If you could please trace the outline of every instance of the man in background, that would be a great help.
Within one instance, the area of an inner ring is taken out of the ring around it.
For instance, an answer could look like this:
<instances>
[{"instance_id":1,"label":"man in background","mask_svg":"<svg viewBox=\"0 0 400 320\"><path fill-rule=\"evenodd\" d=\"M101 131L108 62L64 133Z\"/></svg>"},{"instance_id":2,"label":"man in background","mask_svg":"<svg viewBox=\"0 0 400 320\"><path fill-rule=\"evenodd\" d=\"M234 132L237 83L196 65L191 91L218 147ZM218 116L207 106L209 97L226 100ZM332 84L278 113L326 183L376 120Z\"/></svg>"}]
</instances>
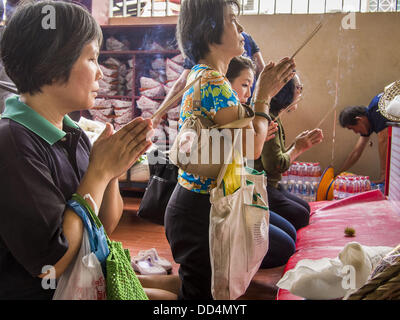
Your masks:
<instances>
[{"instance_id":1,"label":"man in background","mask_svg":"<svg viewBox=\"0 0 400 320\"><path fill-rule=\"evenodd\" d=\"M339 119L340 125L344 128L351 130L360 136L352 151L342 165L339 172L345 171L352 167L359 159L370 139L371 133L376 133L378 137L378 145L380 164L380 175L378 180L373 182L377 184L386 182L385 181L388 134L387 122L390 121L379 112L378 102L383 93L380 93L374 97L368 107L362 106L353 106L347 107L340 112Z\"/></svg>"}]
</instances>

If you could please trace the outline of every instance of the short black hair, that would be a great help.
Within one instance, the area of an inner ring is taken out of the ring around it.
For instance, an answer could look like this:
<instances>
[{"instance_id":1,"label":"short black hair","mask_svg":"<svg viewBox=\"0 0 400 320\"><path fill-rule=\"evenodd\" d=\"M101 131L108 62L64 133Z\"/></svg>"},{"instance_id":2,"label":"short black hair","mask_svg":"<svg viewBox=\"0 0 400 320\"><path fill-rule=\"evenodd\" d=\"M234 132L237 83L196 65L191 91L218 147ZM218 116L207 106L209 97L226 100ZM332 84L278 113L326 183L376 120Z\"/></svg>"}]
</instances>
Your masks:
<instances>
[{"instance_id":1,"label":"short black hair","mask_svg":"<svg viewBox=\"0 0 400 320\"><path fill-rule=\"evenodd\" d=\"M19 92L34 94L40 92L43 85L50 85L56 82L64 83L68 81L72 67L79 57L84 47L92 41L98 41L100 48L103 38L101 28L92 16L84 7L74 3L59 1L46 1L34 2L30 1L21 4L8 22L1 39L1 57L7 74L15 84ZM52 11L47 6L51 6L55 13L55 28L52 27L46 19Z\"/></svg>"},{"instance_id":2,"label":"short black hair","mask_svg":"<svg viewBox=\"0 0 400 320\"><path fill-rule=\"evenodd\" d=\"M227 5L232 5L236 7L239 14L240 8L239 0L186 0L182 2L176 30L176 38L180 49L184 56L196 63L206 55L209 51L209 44L220 44L224 25L224 10Z\"/></svg>"},{"instance_id":3,"label":"short black hair","mask_svg":"<svg viewBox=\"0 0 400 320\"><path fill-rule=\"evenodd\" d=\"M270 111L275 112L273 113L278 113L283 109L287 107L293 102L295 90L295 81L293 77L291 80L287 82L277 94L271 99L270 106Z\"/></svg>"},{"instance_id":4,"label":"short black hair","mask_svg":"<svg viewBox=\"0 0 400 320\"><path fill-rule=\"evenodd\" d=\"M342 127L345 128L350 125L356 125L357 121L356 117L365 116L367 116L367 107L363 106L348 106L341 111L339 115L339 122Z\"/></svg>"},{"instance_id":5,"label":"short black hair","mask_svg":"<svg viewBox=\"0 0 400 320\"><path fill-rule=\"evenodd\" d=\"M226 77L231 83L239 76L242 71L248 69L252 70L255 75L256 70L256 66L252 60L246 57L242 56L237 56L239 57L234 57L230 62L226 75Z\"/></svg>"}]
</instances>

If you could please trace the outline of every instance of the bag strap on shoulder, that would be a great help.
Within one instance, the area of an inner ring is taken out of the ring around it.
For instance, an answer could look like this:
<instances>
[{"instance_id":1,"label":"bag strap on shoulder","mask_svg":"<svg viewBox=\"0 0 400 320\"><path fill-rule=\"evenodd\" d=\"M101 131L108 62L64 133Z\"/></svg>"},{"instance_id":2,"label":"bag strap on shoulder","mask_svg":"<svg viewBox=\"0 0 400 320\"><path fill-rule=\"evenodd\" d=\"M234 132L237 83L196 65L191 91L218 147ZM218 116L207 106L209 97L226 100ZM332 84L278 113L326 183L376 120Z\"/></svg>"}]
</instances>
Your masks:
<instances>
[{"instance_id":1,"label":"bag strap on shoulder","mask_svg":"<svg viewBox=\"0 0 400 320\"><path fill-rule=\"evenodd\" d=\"M197 82L201 79L199 78L197 78L191 82L187 85L186 84L185 88L178 92L174 97L169 100L160 108L155 112L151 118L152 119L153 119L157 116L163 116L169 107L175 103L185 92Z\"/></svg>"},{"instance_id":2,"label":"bag strap on shoulder","mask_svg":"<svg viewBox=\"0 0 400 320\"><path fill-rule=\"evenodd\" d=\"M168 100L164 105L155 112L151 118L152 119L153 119L158 116L163 116L166 112L170 106L177 102L183 95L183 94L193 86L197 84L198 88L198 93L199 97L198 101L200 101L200 107L201 105L200 89L201 85L200 81L201 79L202 71L197 76L193 81L189 82L189 78L187 81L187 85L181 90L173 97Z\"/></svg>"},{"instance_id":3,"label":"bag strap on shoulder","mask_svg":"<svg viewBox=\"0 0 400 320\"><path fill-rule=\"evenodd\" d=\"M202 115L201 114L201 80L194 84L193 90L194 88L193 99L193 115L198 116ZM207 69L204 69L195 77L201 79L203 74Z\"/></svg>"}]
</instances>

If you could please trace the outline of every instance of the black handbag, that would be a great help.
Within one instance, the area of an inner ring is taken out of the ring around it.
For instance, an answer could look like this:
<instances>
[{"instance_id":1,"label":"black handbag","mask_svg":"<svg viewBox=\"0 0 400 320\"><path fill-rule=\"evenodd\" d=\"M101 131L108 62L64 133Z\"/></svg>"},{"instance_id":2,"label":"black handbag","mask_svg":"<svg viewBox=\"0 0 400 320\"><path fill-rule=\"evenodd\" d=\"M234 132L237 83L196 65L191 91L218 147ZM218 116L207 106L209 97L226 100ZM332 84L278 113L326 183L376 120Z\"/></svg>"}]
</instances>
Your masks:
<instances>
[{"instance_id":1,"label":"black handbag","mask_svg":"<svg viewBox=\"0 0 400 320\"><path fill-rule=\"evenodd\" d=\"M164 218L165 212L168 202L177 183L178 167L171 163L170 162L168 156L158 149L156 149L147 154L149 164L150 178L142 199L140 205L137 215L142 218L156 224L164 225Z\"/></svg>"}]
</instances>

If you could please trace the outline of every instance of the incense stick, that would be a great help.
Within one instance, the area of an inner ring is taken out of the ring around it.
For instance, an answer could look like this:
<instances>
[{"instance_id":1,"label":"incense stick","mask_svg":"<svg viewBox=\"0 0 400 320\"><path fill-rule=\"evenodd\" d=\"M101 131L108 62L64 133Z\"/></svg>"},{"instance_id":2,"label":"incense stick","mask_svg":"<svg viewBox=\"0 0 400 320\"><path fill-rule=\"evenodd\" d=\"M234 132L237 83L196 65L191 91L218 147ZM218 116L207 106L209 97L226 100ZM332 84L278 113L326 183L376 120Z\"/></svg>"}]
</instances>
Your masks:
<instances>
[{"instance_id":1,"label":"incense stick","mask_svg":"<svg viewBox=\"0 0 400 320\"><path fill-rule=\"evenodd\" d=\"M9 82L3 81L0 80L0 88L1 88L8 91L12 93L18 94L18 92L16 88L13 84Z\"/></svg>"},{"instance_id":2,"label":"incense stick","mask_svg":"<svg viewBox=\"0 0 400 320\"><path fill-rule=\"evenodd\" d=\"M165 111L174 103L191 87L198 81L202 78L200 77L197 78L187 85L186 84L185 88L180 91L172 98L165 103L163 107L159 108L153 115L151 118L152 119L153 119L159 115L161 115L162 116Z\"/></svg>"},{"instance_id":3,"label":"incense stick","mask_svg":"<svg viewBox=\"0 0 400 320\"><path fill-rule=\"evenodd\" d=\"M321 21L309 36L303 43L294 53L291 57L292 60L304 46L310 41L321 28L322 27L322 23Z\"/></svg>"},{"instance_id":4,"label":"incense stick","mask_svg":"<svg viewBox=\"0 0 400 320\"><path fill-rule=\"evenodd\" d=\"M322 123L326 120L329 114L337 108L336 104L335 106L328 111L318 124L319 125L315 126L315 128L319 128Z\"/></svg>"}]
</instances>

